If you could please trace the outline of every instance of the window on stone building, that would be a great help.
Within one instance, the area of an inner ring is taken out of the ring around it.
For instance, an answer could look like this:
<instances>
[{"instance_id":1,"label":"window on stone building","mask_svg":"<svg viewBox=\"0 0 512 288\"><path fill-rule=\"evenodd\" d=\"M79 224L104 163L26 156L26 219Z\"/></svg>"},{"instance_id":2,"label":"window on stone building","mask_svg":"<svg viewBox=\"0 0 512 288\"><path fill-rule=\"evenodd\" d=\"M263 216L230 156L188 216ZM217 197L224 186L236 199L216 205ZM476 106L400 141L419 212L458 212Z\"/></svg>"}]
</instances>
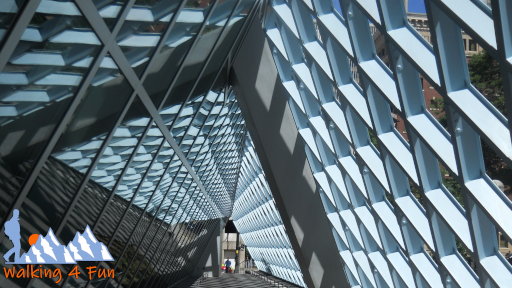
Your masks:
<instances>
[{"instance_id":1,"label":"window on stone building","mask_svg":"<svg viewBox=\"0 0 512 288\"><path fill-rule=\"evenodd\" d=\"M469 51L475 51L477 50L476 46L476 42L472 39L467 40L469 41Z\"/></svg>"},{"instance_id":2,"label":"window on stone building","mask_svg":"<svg viewBox=\"0 0 512 288\"><path fill-rule=\"evenodd\" d=\"M508 244L509 244L505 237L503 236L501 232L498 233L499 241L499 247L502 248L508 248Z\"/></svg>"}]
</instances>

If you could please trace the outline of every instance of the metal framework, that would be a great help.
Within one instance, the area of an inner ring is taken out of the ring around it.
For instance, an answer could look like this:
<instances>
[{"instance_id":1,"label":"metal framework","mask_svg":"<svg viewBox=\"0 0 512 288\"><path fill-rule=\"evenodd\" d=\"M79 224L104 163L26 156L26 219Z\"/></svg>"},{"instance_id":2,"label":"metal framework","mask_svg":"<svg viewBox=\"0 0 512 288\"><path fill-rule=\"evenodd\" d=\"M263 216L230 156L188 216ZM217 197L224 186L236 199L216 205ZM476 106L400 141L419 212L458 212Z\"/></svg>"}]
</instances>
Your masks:
<instances>
[{"instance_id":1,"label":"metal framework","mask_svg":"<svg viewBox=\"0 0 512 288\"><path fill-rule=\"evenodd\" d=\"M87 225L91 225L98 239L107 244L116 261L102 264L123 272L110 282L68 278L59 285L64 286L122 287L129 284L140 287L162 286L186 278L196 267L206 244L219 227L219 219L231 214L245 135L245 125L233 93L227 82L226 71L258 2L253 0L226 1L160 0L98 1L8 0L0 2L0 41L0 112L1 220L6 222L15 208L21 211L23 240L32 233L45 233L50 226L64 242ZM35 279L29 282L9 282L13 286L44 285L45 280ZM0 237L3 249L11 245L2 233Z\"/></svg>"},{"instance_id":2,"label":"metal framework","mask_svg":"<svg viewBox=\"0 0 512 288\"><path fill-rule=\"evenodd\" d=\"M427 42L408 22L403 0L123 0L0 0L0 225L9 219L14 209L21 210L23 240L33 233L44 233L51 227L64 243L90 224L99 240L105 242L116 261L99 264L121 271L115 279L100 281L67 277L60 286L125 287L160 287L183 280L193 272L224 217L232 216L259 268L298 285L320 285L322 276L310 274L328 267L306 267L306 263L343 263L346 282L355 287L508 287L512 281L512 267L499 252L498 235L512 243L512 203L488 176L484 161L483 144L510 166L512 162L511 121L512 107L512 2L508 0L424 0L432 43ZM326 214L333 235L308 235L322 245L322 236L335 240L339 252L324 262L302 252L294 232L285 230L283 223L291 223L284 205L276 206L230 83L231 66L250 23L255 23L259 12L264 10L263 27L271 45L273 57L316 182L324 211L299 211ZM500 111L472 85L461 34L471 37L500 65L506 109ZM426 80L443 98L446 126L429 112L421 82ZM55 285L49 279L13 280L1 279L13 287ZM376 35L384 39L387 62L376 50ZM12 244L1 232L0 243L4 252ZM407 136L396 130L395 120L403 121ZM460 192L446 184L446 178L458 182ZM306 255L317 262L306 262Z\"/></svg>"},{"instance_id":3,"label":"metal framework","mask_svg":"<svg viewBox=\"0 0 512 288\"><path fill-rule=\"evenodd\" d=\"M236 193L232 216L234 222L258 269L301 286L305 287L302 274L275 203L264 173L255 151L251 138L248 136L245 141L244 154L242 161L240 175Z\"/></svg>"},{"instance_id":4,"label":"metal framework","mask_svg":"<svg viewBox=\"0 0 512 288\"><path fill-rule=\"evenodd\" d=\"M306 152L323 200L325 211L331 222L346 276L353 287L508 287L512 281L512 268L499 252L497 237L499 231L509 242L512 235L512 203L485 172L481 140L510 165L512 157L510 124L512 96L511 89L511 21L512 5L506 0L492 1L492 7L478 0L425 0L433 45L429 44L407 21L403 0L346 0L340 1L302 0L289 1L277 0L270 3L264 26L272 46L274 59L287 93L297 126L306 145ZM471 83L462 41L461 31L465 32L482 46L501 66L507 110L506 116L497 110ZM444 128L426 108L420 78L426 78L444 99L448 125ZM373 35L375 31L383 35L391 63L385 64L376 53ZM460 203L443 183L447 172L460 183L462 198ZM398 115L405 123L408 139L404 138L394 127L393 115Z\"/></svg>"}]
</instances>

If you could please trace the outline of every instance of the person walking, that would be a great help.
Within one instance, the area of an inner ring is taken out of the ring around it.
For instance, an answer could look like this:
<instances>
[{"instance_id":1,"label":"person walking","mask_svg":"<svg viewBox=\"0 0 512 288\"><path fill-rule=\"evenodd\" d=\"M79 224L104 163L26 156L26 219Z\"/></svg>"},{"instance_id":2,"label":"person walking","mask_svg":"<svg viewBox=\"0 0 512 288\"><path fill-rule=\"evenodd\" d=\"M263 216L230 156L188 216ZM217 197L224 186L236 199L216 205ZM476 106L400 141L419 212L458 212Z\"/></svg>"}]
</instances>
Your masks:
<instances>
[{"instance_id":1,"label":"person walking","mask_svg":"<svg viewBox=\"0 0 512 288\"><path fill-rule=\"evenodd\" d=\"M228 259L227 259L224 264L225 264L226 270L225 268L225 273L230 273L229 270L231 265L231 261Z\"/></svg>"},{"instance_id":2,"label":"person walking","mask_svg":"<svg viewBox=\"0 0 512 288\"><path fill-rule=\"evenodd\" d=\"M4 255L4 259L7 263L12 254L15 254L15 262L19 262L21 246L20 243L20 233L19 214L19 210L14 208L12 218L4 224L4 232L9 238L13 244L13 247Z\"/></svg>"}]
</instances>

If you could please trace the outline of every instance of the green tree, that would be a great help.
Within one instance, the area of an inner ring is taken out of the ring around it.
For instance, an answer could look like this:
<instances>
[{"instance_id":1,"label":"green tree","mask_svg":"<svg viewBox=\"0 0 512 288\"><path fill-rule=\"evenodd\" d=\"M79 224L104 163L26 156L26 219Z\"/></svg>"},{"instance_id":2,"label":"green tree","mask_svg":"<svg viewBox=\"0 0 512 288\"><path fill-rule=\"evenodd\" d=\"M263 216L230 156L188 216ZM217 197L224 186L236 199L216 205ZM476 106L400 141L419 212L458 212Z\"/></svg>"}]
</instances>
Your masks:
<instances>
[{"instance_id":1,"label":"green tree","mask_svg":"<svg viewBox=\"0 0 512 288\"><path fill-rule=\"evenodd\" d=\"M430 107L434 109L432 113L433 113L434 116L445 129L447 129L448 125L447 124L447 120L444 108L444 100L442 97L439 97L431 99L430 103Z\"/></svg>"},{"instance_id":2,"label":"green tree","mask_svg":"<svg viewBox=\"0 0 512 288\"><path fill-rule=\"evenodd\" d=\"M472 84L503 114L506 115L505 110L505 101L502 78L500 71L499 63L491 57L488 53L485 51L472 56L468 64L469 72ZM487 173L491 178L500 180L507 185L511 185L512 171L503 160L491 147L484 142L482 142L485 166L486 166Z\"/></svg>"},{"instance_id":3,"label":"green tree","mask_svg":"<svg viewBox=\"0 0 512 288\"><path fill-rule=\"evenodd\" d=\"M485 51L474 55L470 59L468 65L471 82L502 114L505 114L505 105L503 85L499 64Z\"/></svg>"},{"instance_id":4,"label":"green tree","mask_svg":"<svg viewBox=\"0 0 512 288\"><path fill-rule=\"evenodd\" d=\"M452 174L452 173L441 164L440 165L440 170L443 184L459 203L461 206L465 208L465 206L462 193L462 187Z\"/></svg>"}]
</instances>

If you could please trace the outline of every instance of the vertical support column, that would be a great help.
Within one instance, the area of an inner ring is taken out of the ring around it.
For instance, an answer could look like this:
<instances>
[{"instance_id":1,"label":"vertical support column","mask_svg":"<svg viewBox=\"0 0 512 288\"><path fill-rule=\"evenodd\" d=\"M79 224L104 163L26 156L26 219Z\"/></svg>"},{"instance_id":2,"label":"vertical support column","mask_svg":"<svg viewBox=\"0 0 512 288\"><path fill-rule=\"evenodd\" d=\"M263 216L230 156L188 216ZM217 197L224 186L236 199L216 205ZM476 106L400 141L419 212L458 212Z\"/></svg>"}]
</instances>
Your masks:
<instances>
[{"instance_id":1,"label":"vertical support column","mask_svg":"<svg viewBox=\"0 0 512 288\"><path fill-rule=\"evenodd\" d=\"M217 220L219 221L218 228L213 233L201 258L198 263L199 264L196 268L194 272L195 275L199 276L203 273L207 273L209 277L219 277L221 272L220 265L223 258L222 242L222 238L224 233L224 227L227 220L221 218Z\"/></svg>"},{"instance_id":2,"label":"vertical support column","mask_svg":"<svg viewBox=\"0 0 512 288\"><path fill-rule=\"evenodd\" d=\"M240 256L239 258L240 252L240 235L237 231L236 236L236 245L235 249L236 253L235 258L235 268L234 273L237 274L239 273L240 267L239 260L240 262Z\"/></svg>"},{"instance_id":3,"label":"vertical support column","mask_svg":"<svg viewBox=\"0 0 512 288\"><path fill-rule=\"evenodd\" d=\"M255 20L249 30L234 62L231 79L244 117L278 209L303 275L304 281L308 287L350 287L346 278L330 224L325 213L306 155L304 144L299 135L287 102L286 91L279 78L272 55L260 23Z\"/></svg>"},{"instance_id":4,"label":"vertical support column","mask_svg":"<svg viewBox=\"0 0 512 288\"><path fill-rule=\"evenodd\" d=\"M217 243L219 248L220 253L219 262L218 260L219 265L222 265L224 262L224 253L225 249L224 245L225 233L225 222L223 227L222 225L220 232L220 236ZM219 272L223 272L220 270L219 268ZM226 247L227 250L227 245ZM227 244L227 242L225 243ZM227 223L227 220L226 221Z\"/></svg>"},{"instance_id":5,"label":"vertical support column","mask_svg":"<svg viewBox=\"0 0 512 288\"><path fill-rule=\"evenodd\" d=\"M238 255L239 266L239 270L241 270L241 273L243 274L247 273L245 272L247 267L245 251L246 249L244 243L242 239L241 239L239 248L240 247Z\"/></svg>"}]
</instances>

